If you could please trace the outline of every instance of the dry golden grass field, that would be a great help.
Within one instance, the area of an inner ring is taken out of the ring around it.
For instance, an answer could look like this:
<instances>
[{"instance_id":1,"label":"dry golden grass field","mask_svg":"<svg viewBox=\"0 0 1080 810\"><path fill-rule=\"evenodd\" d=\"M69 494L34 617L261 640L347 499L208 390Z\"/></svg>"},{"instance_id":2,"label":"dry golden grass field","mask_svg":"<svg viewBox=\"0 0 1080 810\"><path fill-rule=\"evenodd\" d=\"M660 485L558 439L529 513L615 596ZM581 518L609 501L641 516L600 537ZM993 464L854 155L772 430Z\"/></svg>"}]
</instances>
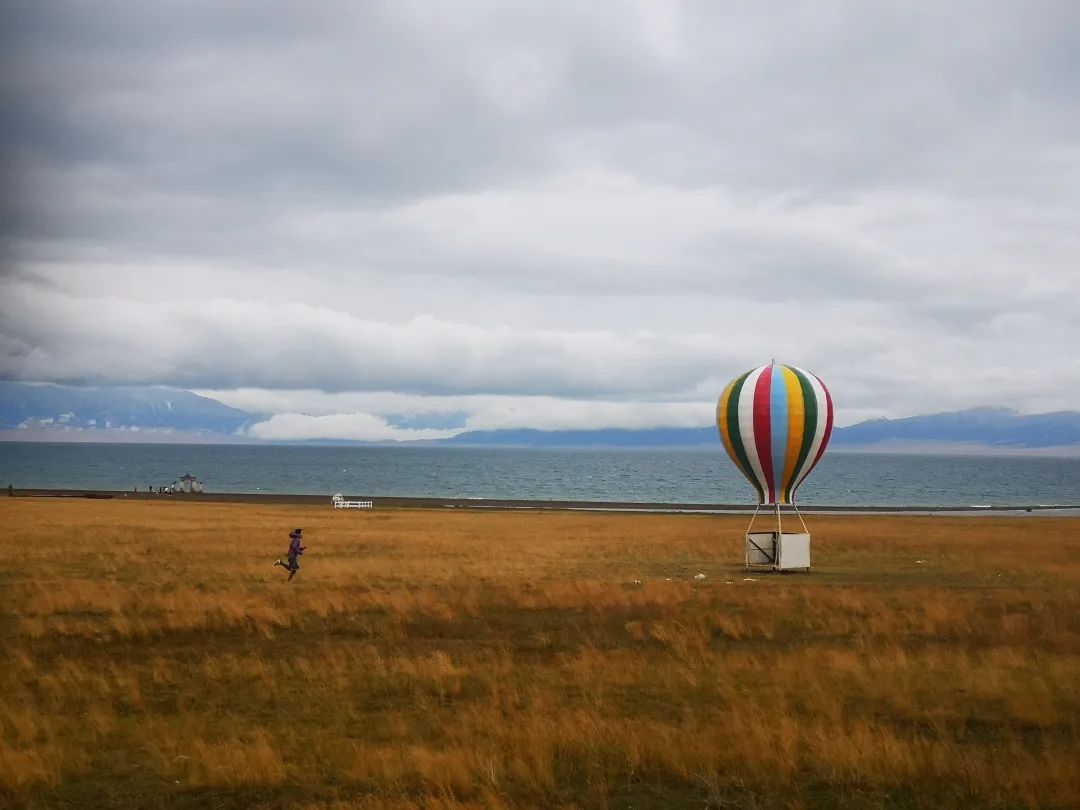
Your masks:
<instances>
[{"instance_id":1,"label":"dry golden grass field","mask_svg":"<svg viewBox=\"0 0 1080 810\"><path fill-rule=\"evenodd\" d=\"M337 511L322 507L1 498L5 538L0 570L0 805L18 807L418 807L805 808L848 807L1079 807L1080 796L1080 519L1046 517L813 516L814 573L746 576L740 564L744 517L449 511ZM273 565L294 526L303 526L309 551L293 584Z\"/></svg>"}]
</instances>

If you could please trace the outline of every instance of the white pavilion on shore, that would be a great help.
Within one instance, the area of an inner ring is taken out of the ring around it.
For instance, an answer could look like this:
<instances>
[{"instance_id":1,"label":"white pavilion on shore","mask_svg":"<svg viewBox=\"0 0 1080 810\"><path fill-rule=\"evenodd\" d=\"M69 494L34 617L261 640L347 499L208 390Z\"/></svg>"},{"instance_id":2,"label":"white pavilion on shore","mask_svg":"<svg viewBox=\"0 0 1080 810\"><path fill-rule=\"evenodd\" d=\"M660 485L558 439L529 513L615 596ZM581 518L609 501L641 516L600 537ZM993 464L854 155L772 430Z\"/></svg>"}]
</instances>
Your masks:
<instances>
[{"instance_id":1,"label":"white pavilion on shore","mask_svg":"<svg viewBox=\"0 0 1080 810\"><path fill-rule=\"evenodd\" d=\"M203 483L189 473L182 476L179 480L177 491L187 493L200 493L204 491Z\"/></svg>"}]
</instances>

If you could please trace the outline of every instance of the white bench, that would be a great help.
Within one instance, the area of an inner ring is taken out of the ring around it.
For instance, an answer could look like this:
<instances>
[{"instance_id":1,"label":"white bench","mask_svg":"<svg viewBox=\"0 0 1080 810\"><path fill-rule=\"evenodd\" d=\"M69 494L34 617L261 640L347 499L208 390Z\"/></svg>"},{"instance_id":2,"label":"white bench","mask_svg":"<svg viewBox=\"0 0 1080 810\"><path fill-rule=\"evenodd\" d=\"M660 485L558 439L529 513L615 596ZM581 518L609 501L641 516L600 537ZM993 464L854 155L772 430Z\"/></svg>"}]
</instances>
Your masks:
<instances>
[{"instance_id":1,"label":"white bench","mask_svg":"<svg viewBox=\"0 0 1080 810\"><path fill-rule=\"evenodd\" d=\"M369 509L373 508L373 501L369 500L346 500L342 494L338 493L332 497L332 502L333 508L346 508Z\"/></svg>"}]
</instances>

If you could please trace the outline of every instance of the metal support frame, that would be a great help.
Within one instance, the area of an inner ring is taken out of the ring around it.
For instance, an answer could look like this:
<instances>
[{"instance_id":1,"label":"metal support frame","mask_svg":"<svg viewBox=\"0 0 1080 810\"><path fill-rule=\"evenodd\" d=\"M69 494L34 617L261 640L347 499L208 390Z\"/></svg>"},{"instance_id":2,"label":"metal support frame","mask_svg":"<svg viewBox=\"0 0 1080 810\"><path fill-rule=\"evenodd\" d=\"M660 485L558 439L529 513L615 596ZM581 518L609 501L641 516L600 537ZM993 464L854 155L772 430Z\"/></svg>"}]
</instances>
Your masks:
<instances>
[{"instance_id":1,"label":"metal support frame","mask_svg":"<svg viewBox=\"0 0 1080 810\"><path fill-rule=\"evenodd\" d=\"M752 546L768 560L768 565L775 565L775 546L768 550L763 548L750 538L752 528L761 508L761 504L758 503L753 513L745 534L747 543ZM747 570L750 570L752 566L761 565L761 563L750 563L749 548L747 548L744 559L744 563Z\"/></svg>"}]
</instances>

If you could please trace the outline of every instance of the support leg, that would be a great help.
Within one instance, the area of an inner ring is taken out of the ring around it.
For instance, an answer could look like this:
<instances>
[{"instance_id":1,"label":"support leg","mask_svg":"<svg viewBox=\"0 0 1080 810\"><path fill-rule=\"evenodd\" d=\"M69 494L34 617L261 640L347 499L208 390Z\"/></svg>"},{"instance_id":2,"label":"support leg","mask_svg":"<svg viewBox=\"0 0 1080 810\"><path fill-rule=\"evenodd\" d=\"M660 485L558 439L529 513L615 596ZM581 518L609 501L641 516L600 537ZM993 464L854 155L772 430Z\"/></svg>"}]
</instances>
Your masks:
<instances>
[{"instance_id":1,"label":"support leg","mask_svg":"<svg viewBox=\"0 0 1080 810\"><path fill-rule=\"evenodd\" d=\"M804 533L809 534L808 530L805 523L797 506L792 502L792 506L795 512L798 517L803 529Z\"/></svg>"},{"instance_id":2,"label":"support leg","mask_svg":"<svg viewBox=\"0 0 1080 810\"><path fill-rule=\"evenodd\" d=\"M755 519L761 507L760 502L755 508L749 526L745 533L749 534L752 528Z\"/></svg>"},{"instance_id":3,"label":"support leg","mask_svg":"<svg viewBox=\"0 0 1080 810\"><path fill-rule=\"evenodd\" d=\"M746 536L749 540L749 535L752 529L755 520L761 507L760 501L756 506L749 525L746 531ZM747 547L744 556L744 565L746 570L750 570L749 547Z\"/></svg>"}]
</instances>

